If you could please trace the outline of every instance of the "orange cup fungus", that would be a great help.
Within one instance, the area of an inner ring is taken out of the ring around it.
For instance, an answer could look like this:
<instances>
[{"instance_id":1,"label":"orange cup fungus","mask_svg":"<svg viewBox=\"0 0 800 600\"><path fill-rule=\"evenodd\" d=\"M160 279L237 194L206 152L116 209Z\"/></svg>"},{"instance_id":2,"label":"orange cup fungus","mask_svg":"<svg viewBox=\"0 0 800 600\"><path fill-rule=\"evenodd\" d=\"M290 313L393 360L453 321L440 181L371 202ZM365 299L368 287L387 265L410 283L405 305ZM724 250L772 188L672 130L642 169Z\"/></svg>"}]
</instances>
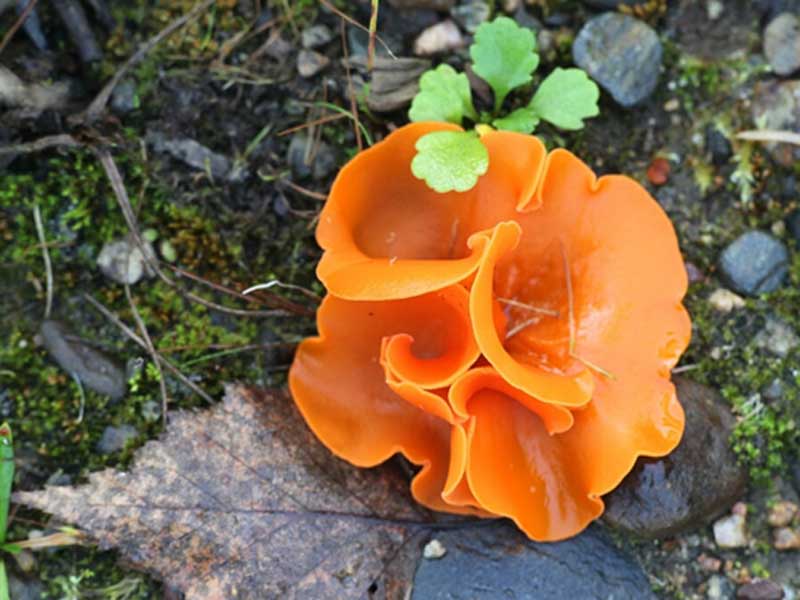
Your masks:
<instances>
[{"instance_id":1,"label":"orange cup fungus","mask_svg":"<svg viewBox=\"0 0 800 600\"><path fill-rule=\"evenodd\" d=\"M510 517L533 540L558 540L577 534L604 511L602 496L615 488L640 456L663 456L678 445L685 419L669 375L690 340L690 320L681 302L688 283L673 227L659 205L632 179L614 175L599 178L573 154L560 148L548 153L537 137L495 130L481 135L490 157L489 170L470 191L438 194L414 177L410 168L417 140L428 132L459 128L441 123L414 123L401 128L348 163L339 174L321 214L316 236L324 251L317 274L329 292L317 313L319 335L300 344L288 378L293 398L313 432L332 452L357 466L373 467L399 452L421 468L410 486L414 498L427 507L453 513Z\"/></svg>"}]
</instances>

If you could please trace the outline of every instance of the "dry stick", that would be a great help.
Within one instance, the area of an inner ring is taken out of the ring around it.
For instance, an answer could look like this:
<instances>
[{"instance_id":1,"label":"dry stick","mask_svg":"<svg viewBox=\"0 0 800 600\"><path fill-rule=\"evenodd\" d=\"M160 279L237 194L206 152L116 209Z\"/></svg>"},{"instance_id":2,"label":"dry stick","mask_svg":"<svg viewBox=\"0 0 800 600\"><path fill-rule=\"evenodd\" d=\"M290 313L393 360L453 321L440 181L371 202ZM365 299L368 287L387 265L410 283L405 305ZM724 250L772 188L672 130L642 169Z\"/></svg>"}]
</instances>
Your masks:
<instances>
[{"instance_id":1,"label":"dry stick","mask_svg":"<svg viewBox=\"0 0 800 600\"><path fill-rule=\"evenodd\" d=\"M287 312L283 310L267 310L261 311L230 308L205 299L189 291L182 288L162 271L157 261L148 250L140 233L137 219L130 204L127 192L116 164L106 148L94 148L94 152L98 157L108 177L117 200L130 231L147 264L163 282L173 288L186 298L214 310L237 316L248 317L265 317L286 316Z\"/></svg>"},{"instance_id":2,"label":"dry stick","mask_svg":"<svg viewBox=\"0 0 800 600\"><path fill-rule=\"evenodd\" d=\"M146 344L146 347L158 372L160 390L162 399L162 422L165 428L167 425L167 415L169 400L167 393L164 375L154 345L144 322L139 313L132 296L129 285L126 282L124 286L125 295L142 338Z\"/></svg>"},{"instance_id":3,"label":"dry stick","mask_svg":"<svg viewBox=\"0 0 800 600\"><path fill-rule=\"evenodd\" d=\"M739 139L751 141L770 142L787 143L795 145L800 145L800 134L791 131L779 130L751 130L740 132L736 134L736 138Z\"/></svg>"},{"instance_id":4,"label":"dry stick","mask_svg":"<svg viewBox=\"0 0 800 600\"><path fill-rule=\"evenodd\" d=\"M343 20L352 25L368 33L370 32L370 29L357 21L340 10L327 0L320 0L320 3ZM376 35L375 38L385 49L391 58L397 59L397 57L385 41L381 37Z\"/></svg>"},{"instance_id":5,"label":"dry stick","mask_svg":"<svg viewBox=\"0 0 800 600\"><path fill-rule=\"evenodd\" d=\"M501 298L498 297L497 300L499 303L508 305L513 307L543 314L550 316L557 317L560 315L559 311L540 307L518 301L513 299Z\"/></svg>"},{"instance_id":6,"label":"dry stick","mask_svg":"<svg viewBox=\"0 0 800 600\"><path fill-rule=\"evenodd\" d=\"M372 70L374 64L375 52L375 38L377 34L377 22L379 6L379 0L371 0L372 8L369 25L369 37L368 48L367 67L368 71Z\"/></svg>"},{"instance_id":7,"label":"dry stick","mask_svg":"<svg viewBox=\"0 0 800 600\"><path fill-rule=\"evenodd\" d=\"M19 29L25 22L37 3L38 0L29 0L29 1L25 8L19 16L17 20L7 32L0 43L0 55L7 45Z\"/></svg>"},{"instance_id":8,"label":"dry stick","mask_svg":"<svg viewBox=\"0 0 800 600\"><path fill-rule=\"evenodd\" d=\"M33 209L34 220L38 238L42 249L42 253L46 272L46 305L44 315L45 320L49 319L51 313L53 298L53 278L52 265L46 241L44 229L41 216L41 212L38 203L35 203Z\"/></svg>"},{"instance_id":9,"label":"dry stick","mask_svg":"<svg viewBox=\"0 0 800 600\"><path fill-rule=\"evenodd\" d=\"M33 153L53 147L59 146L70 147L83 147L82 143L69 134L60 134L56 135L46 136L32 142L23 143L4 146L0 146L0 156L12 154L28 154Z\"/></svg>"},{"instance_id":10,"label":"dry stick","mask_svg":"<svg viewBox=\"0 0 800 600\"><path fill-rule=\"evenodd\" d=\"M287 179L280 179L281 183L289 187L293 190L301 194L316 200L322 201L324 202L328 197L324 194L318 193L303 187Z\"/></svg>"},{"instance_id":11,"label":"dry stick","mask_svg":"<svg viewBox=\"0 0 800 600\"><path fill-rule=\"evenodd\" d=\"M297 125L281 131L276 134L277 137L281 137L295 132L300 130L318 125L337 120L342 118L346 118L348 115L341 113L337 113L332 115L327 115L318 119Z\"/></svg>"},{"instance_id":12,"label":"dry stick","mask_svg":"<svg viewBox=\"0 0 800 600\"><path fill-rule=\"evenodd\" d=\"M586 366L613 380L617 378L612 373L575 353L576 337L576 330L574 312L574 300L571 276L566 249L563 240L559 240L560 247L566 281L568 303L569 335L569 355Z\"/></svg>"},{"instance_id":13,"label":"dry stick","mask_svg":"<svg viewBox=\"0 0 800 600\"><path fill-rule=\"evenodd\" d=\"M79 121L90 123L98 119L105 108L114 89L127 74L130 69L139 62L154 48L173 33L188 23L199 17L201 13L211 6L217 0L205 0L195 5L189 12L173 21L166 27L148 40L129 58L100 91L85 111L75 116Z\"/></svg>"},{"instance_id":14,"label":"dry stick","mask_svg":"<svg viewBox=\"0 0 800 600\"><path fill-rule=\"evenodd\" d=\"M147 345L144 340L140 337L120 319L104 306L88 294L83 294L83 297L96 309L119 328L132 340L147 351ZM177 367L164 357L160 353L156 352L155 356L162 366L166 368L183 383L193 391L210 403L213 403L213 399L202 389L184 375Z\"/></svg>"}]
</instances>

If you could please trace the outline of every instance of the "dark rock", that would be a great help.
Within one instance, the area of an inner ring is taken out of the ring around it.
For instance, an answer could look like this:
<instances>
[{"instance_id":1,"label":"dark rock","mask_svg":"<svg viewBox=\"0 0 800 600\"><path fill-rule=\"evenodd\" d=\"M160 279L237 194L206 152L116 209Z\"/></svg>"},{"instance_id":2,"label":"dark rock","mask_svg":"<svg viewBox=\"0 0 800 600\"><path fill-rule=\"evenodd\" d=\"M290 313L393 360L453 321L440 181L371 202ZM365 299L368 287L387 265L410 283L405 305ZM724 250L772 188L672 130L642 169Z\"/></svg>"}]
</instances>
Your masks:
<instances>
[{"instance_id":1,"label":"dark rock","mask_svg":"<svg viewBox=\"0 0 800 600\"><path fill-rule=\"evenodd\" d=\"M491 14L491 9L488 3L484 0L469 0L453 7L450 12L452 17L463 29L469 33L474 34L480 25L488 20Z\"/></svg>"},{"instance_id":2,"label":"dark rock","mask_svg":"<svg viewBox=\"0 0 800 600\"><path fill-rule=\"evenodd\" d=\"M791 213L788 216L786 220L787 228L790 233L800 245L800 209L796 209Z\"/></svg>"},{"instance_id":3,"label":"dark rock","mask_svg":"<svg viewBox=\"0 0 800 600\"><path fill-rule=\"evenodd\" d=\"M739 587L736 592L736 596L737 600L781 600L785 597L782 586L768 579L756 579Z\"/></svg>"},{"instance_id":4,"label":"dark rock","mask_svg":"<svg viewBox=\"0 0 800 600\"><path fill-rule=\"evenodd\" d=\"M727 405L718 393L710 388L680 377L674 377L678 395L686 415L686 425L682 440L674 452L660 459L640 458L632 471L614 491L604 497L606 508L603 518L608 525L643 537L654 538L672 535L706 523L724 511L742 494L746 484L746 471L738 465L736 458L729 445L729 437L735 424L735 420Z\"/></svg>"},{"instance_id":5,"label":"dark rock","mask_svg":"<svg viewBox=\"0 0 800 600\"><path fill-rule=\"evenodd\" d=\"M524 5L521 5L514 13L513 17L519 26L528 28L536 32L540 32L543 28L543 24L535 17L527 11Z\"/></svg>"},{"instance_id":6,"label":"dark rock","mask_svg":"<svg viewBox=\"0 0 800 600\"><path fill-rule=\"evenodd\" d=\"M542 18L545 26L552 28L568 27L572 21L572 17L569 13L556 11L548 14Z\"/></svg>"},{"instance_id":7,"label":"dark rock","mask_svg":"<svg viewBox=\"0 0 800 600\"><path fill-rule=\"evenodd\" d=\"M317 52L303 49L298 53L297 62L297 69L299 74L303 77L310 78L319 73L327 67L331 60L326 56Z\"/></svg>"},{"instance_id":8,"label":"dark rock","mask_svg":"<svg viewBox=\"0 0 800 600\"><path fill-rule=\"evenodd\" d=\"M110 101L111 107L117 114L126 114L139 108L139 99L137 95L135 82L129 79L125 79L114 88Z\"/></svg>"},{"instance_id":9,"label":"dark rock","mask_svg":"<svg viewBox=\"0 0 800 600\"><path fill-rule=\"evenodd\" d=\"M731 144L725 135L713 125L709 125L706 129L705 144L706 151L710 154L711 160L714 165L720 166L726 164L730 159L732 155L732 148Z\"/></svg>"},{"instance_id":10,"label":"dark rock","mask_svg":"<svg viewBox=\"0 0 800 600\"><path fill-rule=\"evenodd\" d=\"M782 13L788 12L792 12L796 13L800 12L800 0L755 0L753 3L759 11L764 22L768 24L773 19Z\"/></svg>"},{"instance_id":11,"label":"dark rock","mask_svg":"<svg viewBox=\"0 0 800 600\"><path fill-rule=\"evenodd\" d=\"M370 110L376 112L389 112L408 107L419 89L419 78L431 65L430 61L424 59L408 58L399 58L395 59L376 57L371 74L372 77L367 98L367 104ZM351 60L351 64L362 69L366 68L366 57L357 57Z\"/></svg>"},{"instance_id":12,"label":"dark rock","mask_svg":"<svg viewBox=\"0 0 800 600\"><path fill-rule=\"evenodd\" d=\"M35 8L33 8L23 24L23 30L38 50L43 51L48 50L48 45L41 26L41 21ZM22 14L29 4L29 0L17 0L16 5L18 15Z\"/></svg>"},{"instance_id":13,"label":"dark rock","mask_svg":"<svg viewBox=\"0 0 800 600\"><path fill-rule=\"evenodd\" d=\"M585 70L622 106L630 107L642 102L652 94L658 82L662 60L662 46L655 31L645 23L632 17L616 13L605 13L588 21L578 34L572 48L573 57L577 65Z\"/></svg>"},{"instance_id":14,"label":"dark rock","mask_svg":"<svg viewBox=\"0 0 800 600\"><path fill-rule=\"evenodd\" d=\"M708 600L730 600L734 597L735 589L734 584L728 578L721 575L714 575L708 579L707 596Z\"/></svg>"},{"instance_id":15,"label":"dark rock","mask_svg":"<svg viewBox=\"0 0 800 600\"><path fill-rule=\"evenodd\" d=\"M43 345L47 349L51 356L65 371L78 377L83 385L101 394L109 396L114 399L121 399L125 394L127 386L123 371L110 359L100 352L81 341L70 336L64 326L57 321L47 320L42 323L40 330Z\"/></svg>"},{"instance_id":16,"label":"dark rock","mask_svg":"<svg viewBox=\"0 0 800 600\"><path fill-rule=\"evenodd\" d=\"M781 13L769 23L764 32L764 52L774 72L779 75L786 76L800 68L800 20L796 15L789 13Z\"/></svg>"},{"instance_id":17,"label":"dark rock","mask_svg":"<svg viewBox=\"0 0 800 600\"><path fill-rule=\"evenodd\" d=\"M110 426L106 427L97 445L98 452L105 454L111 454L123 450L129 442L136 438L138 434L136 428L130 425L122 425L120 426Z\"/></svg>"},{"instance_id":18,"label":"dark rock","mask_svg":"<svg viewBox=\"0 0 800 600\"><path fill-rule=\"evenodd\" d=\"M44 597L44 588L40 581L36 580L30 580L20 579L9 573L8 580L8 587L9 597L15 600L39 600Z\"/></svg>"},{"instance_id":19,"label":"dark rock","mask_svg":"<svg viewBox=\"0 0 800 600\"><path fill-rule=\"evenodd\" d=\"M764 81L756 84L752 103L752 113L753 121L759 124L760 128L772 130L786 130L800 133L800 80L791 80L787 81ZM770 143L765 146L774 160L787 167L792 167L796 161L800 160L800 147L788 144Z\"/></svg>"},{"instance_id":20,"label":"dark rock","mask_svg":"<svg viewBox=\"0 0 800 600\"><path fill-rule=\"evenodd\" d=\"M332 30L324 24L319 24L306 28L301 35L301 41L303 48L310 49L318 48L323 46L330 42L334 37Z\"/></svg>"},{"instance_id":21,"label":"dark rock","mask_svg":"<svg viewBox=\"0 0 800 600\"><path fill-rule=\"evenodd\" d=\"M78 51L82 62L87 63L96 62L102 60L103 54L91 28L82 5L76 0L50 0L52 4L62 21Z\"/></svg>"},{"instance_id":22,"label":"dark rock","mask_svg":"<svg viewBox=\"0 0 800 600\"><path fill-rule=\"evenodd\" d=\"M722 253L719 262L719 266L722 276L733 289L741 294L754 295L773 291L781 285L788 271L788 251L784 243L771 235L761 231L753 230L747 232L728 245Z\"/></svg>"},{"instance_id":23,"label":"dark rock","mask_svg":"<svg viewBox=\"0 0 800 600\"><path fill-rule=\"evenodd\" d=\"M294 175L299 178L305 178L311 176L315 179L323 179L335 171L338 163L334 150L324 141L313 145L305 133L296 133L291 140L287 152L287 161Z\"/></svg>"},{"instance_id":24,"label":"dark rock","mask_svg":"<svg viewBox=\"0 0 800 600\"><path fill-rule=\"evenodd\" d=\"M215 179L240 180L247 176L246 172L232 168L232 163L227 157L214 151L194 140L189 138L175 138L167 139L161 133L148 132L147 140L157 152L165 152L191 167L208 173Z\"/></svg>"},{"instance_id":25,"label":"dark rock","mask_svg":"<svg viewBox=\"0 0 800 600\"><path fill-rule=\"evenodd\" d=\"M439 533L435 537L442 545L445 552L439 559L421 561L414 578L412 598L416 600L463 599L473 600L503 598L545 598L554 599L603 598L648 600L655 598L644 574L634 560L616 548L602 530L594 526L578 536L564 542L541 544L532 542L508 523L485 524L481 523Z\"/></svg>"}]
</instances>

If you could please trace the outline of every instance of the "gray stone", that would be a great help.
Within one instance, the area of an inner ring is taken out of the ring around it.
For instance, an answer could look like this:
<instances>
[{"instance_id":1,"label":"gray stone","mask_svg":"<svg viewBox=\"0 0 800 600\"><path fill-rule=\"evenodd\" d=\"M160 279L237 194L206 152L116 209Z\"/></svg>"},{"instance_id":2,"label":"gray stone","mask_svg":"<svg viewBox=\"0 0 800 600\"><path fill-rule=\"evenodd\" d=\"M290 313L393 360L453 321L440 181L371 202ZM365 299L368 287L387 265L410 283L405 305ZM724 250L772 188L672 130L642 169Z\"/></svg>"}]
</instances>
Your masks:
<instances>
[{"instance_id":1,"label":"gray stone","mask_svg":"<svg viewBox=\"0 0 800 600\"><path fill-rule=\"evenodd\" d=\"M435 537L447 551L440 559L421 561L414 577L412 600L487 600L499 598L537 599L546 598L554 600L588 598L649 600L654 598L646 577L636 562L613 545L607 535L598 527L592 526L580 535L563 542L542 544L533 542L508 523L477 523L454 530L444 530Z\"/></svg>"},{"instance_id":2,"label":"gray stone","mask_svg":"<svg viewBox=\"0 0 800 600\"><path fill-rule=\"evenodd\" d=\"M752 230L742 235L726 247L720 256L719 265L722 276L734 290L740 293L754 296L763 293L774 291L781 285L788 271L788 251L784 243L778 239L762 231Z\"/></svg>"},{"instance_id":3,"label":"gray stone","mask_svg":"<svg viewBox=\"0 0 800 600\"><path fill-rule=\"evenodd\" d=\"M125 79L114 88L110 101L112 110L119 114L126 114L139 108L140 105L138 96L136 92L136 86L134 81L130 79Z\"/></svg>"},{"instance_id":4,"label":"gray stone","mask_svg":"<svg viewBox=\"0 0 800 600\"><path fill-rule=\"evenodd\" d=\"M323 24L319 24L304 29L301 35L301 43L304 49L312 49L321 47L327 44L334 38L334 34L330 28Z\"/></svg>"},{"instance_id":5,"label":"gray stone","mask_svg":"<svg viewBox=\"0 0 800 600\"><path fill-rule=\"evenodd\" d=\"M790 352L800 344L800 338L788 323L782 320L774 318L768 318L764 328L754 337L754 342L757 347L764 349L777 356L783 358L787 357Z\"/></svg>"},{"instance_id":6,"label":"gray stone","mask_svg":"<svg viewBox=\"0 0 800 600\"><path fill-rule=\"evenodd\" d=\"M752 102L752 111L753 121L759 124L759 128L771 130L786 130L800 133L800 80L791 80L787 81L764 81L756 84ZM800 158L800 147L789 144L773 143L764 144L774 160L786 167L792 167Z\"/></svg>"},{"instance_id":7,"label":"gray stone","mask_svg":"<svg viewBox=\"0 0 800 600\"><path fill-rule=\"evenodd\" d=\"M376 57L373 66L367 99L367 105L372 112L389 112L408 107L419 89L419 77L432 66L429 60L413 58L399 58L395 59L380 57ZM355 57L349 62L358 68L366 70L366 57Z\"/></svg>"},{"instance_id":8,"label":"gray stone","mask_svg":"<svg viewBox=\"0 0 800 600\"><path fill-rule=\"evenodd\" d=\"M145 276L153 276L152 270L147 263L147 259L156 259L151 243L144 241L144 252L131 236L126 237L108 242L102 248L97 258L96 262L102 273L107 277L118 283L132 285L136 283Z\"/></svg>"},{"instance_id":9,"label":"gray stone","mask_svg":"<svg viewBox=\"0 0 800 600\"><path fill-rule=\"evenodd\" d=\"M9 597L14 600L39 600L44 597L44 588L40 581L36 580L26 580L17 578L14 574L8 574L8 585Z\"/></svg>"},{"instance_id":10,"label":"gray stone","mask_svg":"<svg viewBox=\"0 0 800 600\"><path fill-rule=\"evenodd\" d=\"M239 170L233 169L231 161L225 156L214 151L190 138L166 138L161 132L147 132L146 138L156 152L165 152L191 167L209 173L211 177L218 179L239 180L247 175Z\"/></svg>"},{"instance_id":11,"label":"gray stone","mask_svg":"<svg viewBox=\"0 0 800 600\"><path fill-rule=\"evenodd\" d=\"M336 156L332 147L323 141L313 145L305 133L296 133L291 140L287 152L287 161L294 175L299 178L306 178L310 176L317 180L323 179L331 174L336 170L338 163Z\"/></svg>"},{"instance_id":12,"label":"gray stone","mask_svg":"<svg viewBox=\"0 0 800 600\"><path fill-rule=\"evenodd\" d=\"M713 533L715 542L718 547L724 549L739 548L747 546L748 542L748 538L746 524L746 519L745 514L735 513L718 519L713 525Z\"/></svg>"},{"instance_id":13,"label":"gray stone","mask_svg":"<svg viewBox=\"0 0 800 600\"><path fill-rule=\"evenodd\" d=\"M706 596L708 600L730 600L733 598L735 591L734 584L726 577L719 575L712 575L708 581L707 594Z\"/></svg>"},{"instance_id":14,"label":"gray stone","mask_svg":"<svg viewBox=\"0 0 800 600\"><path fill-rule=\"evenodd\" d=\"M97 445L98 452L105 454L111 454L123 450L127 444L138 436L138 432L135 427L128 425L122 425L120 426L110 426L106 427Z\"/></svg>"},{"instance_id":15,"label":"gray stone","mask_svg":"<svg viewBox=\"0 0 800 600\"><path fill-rule=\"evenodd\" d=\"M769 23L764 32L764 52L774 72L779 75L786 76L800 68L800 20L796 15L789 13L781 13Z\"/></svg>"},{"instance_id":16,"label":"gray stone","mask_svg":"<svg viewBox=\"0 0 800 600\"><path fill-rule=\"evenodd\" d=\"M298 53L297 62L297 69L299 74L305 78L310 78L316 75L326 68L331 60L325 55L309 50L303 49Z\"/></svg>"},{"instance_id":17,"label":"gray stone","mask_svg":"<svg viewBox=\"0 0 800 600\"><path fill-rule=\"evenodd\" d=\"M633 17L616 13L605 13L587 22L576 37L572 50L574 61L605 89L622 107L630 107L642 102L652 94L658 83L662 61L662 46L655 31L645 23Z\"/></svg>"},{"instance_id":18,"label":"gray stone","mask_svg":"<svg viewBox=\"0 0 800 600\"><path fill-rule=\"evenodd\" d=\"M484 0L468 0L468 1L453 7L450 12L453 19L466 31L471 34L475 33L480 25L488 20L491 14L491 9L488 3Z\"/></svg>"},{"instance_id":19,"label":"gray stone","mask_svg":"<svg viewBox=\"0 0 800 600\"><path fill-rule=\"evenodd\" d=\"M705 141L705 145L706 151L710 154L711 160L714 165L720 166L726 164L730 159L732 155L732 147L730 142L727 138L718 128L713 125L709 125L706 130Z\"/></svg>"},{"instance_id":20,"label":"gray stone","mask_svg":"<svg viewBox=\"0 0 800 600\"><path fill-rule=\"evenodd\" d=\"M109 396L114 399L119 399L124 396L127 388L124 372L109 358L102 353L69 334L65 326L57 321L47 320L41 324L40 333L43 346L47 349L50 355L59 365L64 370L80 379L82 385L101 394Z\"/></svg>"},{"instance_id":21,"label":"gray stone","mask_svg":"<svg viewBox=\"0 0 800 600\"><path fill-rule=\"evenodd\" d=\"M604 497L606 508L603 519L610 526L644 537L653 538L672 535L706 523L725 510L743 493L747 480L746 472L737 462L735 454L731 451L728 439L736 422L726 403L716 391L687 379L675 376L678 397L686 414L685 430L679 446L668 456L658 459L640 458L632 471L614 491Z\"/></svg>"},{"instance_id":22,"label":"gray stone","mask_svg":"<svg viewBox=\"0 0 800 600\"><path fill-rule=\"evenodd\" d=\"M413 49L414 54L418 56L431 56L455 50L460 48L465 45L465 41L460 31L455 23L451 20L446 20L430 27L421 32L414 42Z\"/></svg>"}]
</instances>

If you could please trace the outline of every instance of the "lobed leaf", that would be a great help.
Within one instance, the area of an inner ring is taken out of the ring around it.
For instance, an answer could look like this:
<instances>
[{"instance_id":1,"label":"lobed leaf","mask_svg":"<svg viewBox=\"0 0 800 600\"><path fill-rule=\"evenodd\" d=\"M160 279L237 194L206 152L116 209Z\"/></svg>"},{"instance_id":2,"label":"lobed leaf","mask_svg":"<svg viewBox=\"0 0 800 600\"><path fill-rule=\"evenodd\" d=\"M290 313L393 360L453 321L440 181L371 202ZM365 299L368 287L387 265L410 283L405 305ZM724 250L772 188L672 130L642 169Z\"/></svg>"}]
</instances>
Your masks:
<instances>
[{"instance_id":1,"label":"lobed leaf","mask_svg":"<svg viewBox=\"0 0 800 600\"><path fill-rule=\"evenodd\" d=\"M591 80L583 70L575 68L564 69L556 68L540 85L531 101L529 106L540 119L545 120L562 129L571 130L581 129L584 125L583 119L599 115L598 101L599 97L599 89L595 82Z\"/></svg>"},{"instance_id":2,"label":"lobed leaf","mask_svg":"<svg viewBox=\"0 0 800 600\"><path fill-rule=\"evenodd\" d=\"M471 94L469 82L465 74L456 72L452 67L446 64L441 64L435 69L425 72L420 79L420 90L413 100L409 113L409 118L412 122L429 121L440 121L461 124L464 116L477 121L477 115L472 104Z\"/></svg>"},{"instance_id":3,"label":"lobed leaf","mask_svg":"<svg viewBox=\"0 0 800 600\"><path fill-rule=\"evenodd\" d=\"M489 164L489 156L486 148L474 132L439 131L423 135L416 144L417 153L411 164L412 173L418 178L423 180L434 190L440 194L453 191L464 192L475 186L479 177L487 172Z\"/></svg>"},{"instance_id":4,"label":"lobed leaf","mask_svg":"<svg viewBox=\"0 0 800 600\"><path fill-rule=\"evenodd\" d=\"M495 128L502 130L512 131L525 134L530 134L534 131L540 120L535 111L531 107L527 106L516 109L505 117L492 120L492 123Z\"/></svg>"}]
</instances>

